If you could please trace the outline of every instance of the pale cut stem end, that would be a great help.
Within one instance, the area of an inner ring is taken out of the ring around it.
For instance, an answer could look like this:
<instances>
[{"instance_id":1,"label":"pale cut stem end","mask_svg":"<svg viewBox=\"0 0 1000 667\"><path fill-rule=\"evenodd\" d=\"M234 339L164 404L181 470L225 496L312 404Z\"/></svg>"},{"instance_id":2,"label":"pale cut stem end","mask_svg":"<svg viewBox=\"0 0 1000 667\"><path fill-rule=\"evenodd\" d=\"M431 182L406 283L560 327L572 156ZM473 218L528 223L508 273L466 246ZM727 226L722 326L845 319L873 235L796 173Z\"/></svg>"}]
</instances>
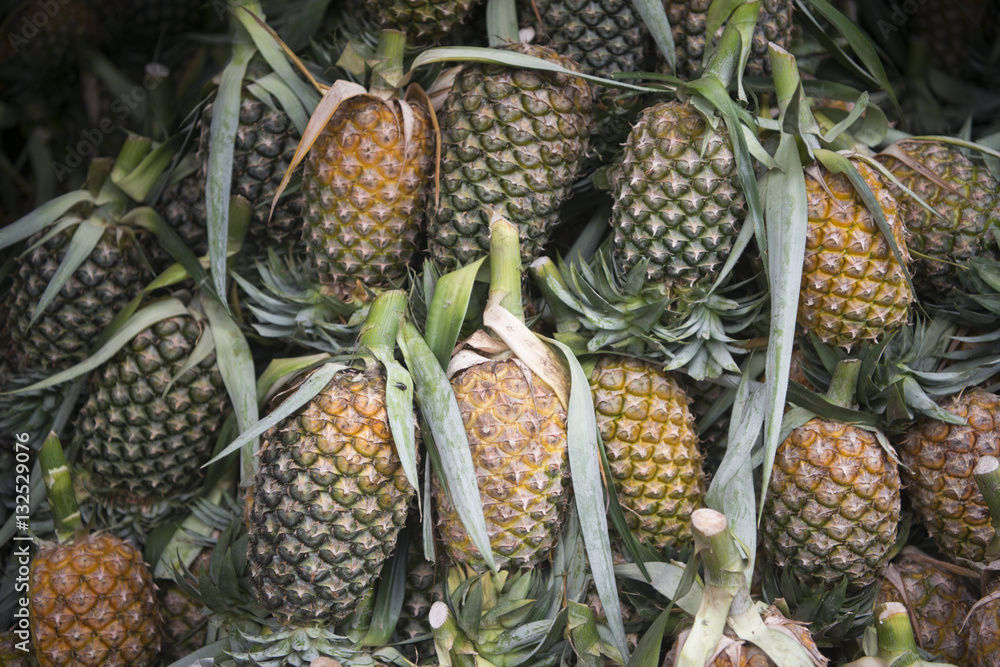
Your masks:
<instances>
[{"instance_id":1,"label":"pale cut stem end","mask_svg":"<svg viewBox=\"0 0 1000 667\"><path fill-rule=\"evenodd\" d=\"M892 664L909 664L919 659L917 648L910 619L905 607L898 603L889 603L878 606L876 628L878 644L878 655ZM908 655L912 655L913 659L904 658Z\"/></svg>"},{"instance_id":2,"label":"pale cut stem end","mask_svg":"<svg viewBox=\"0 0 1000 667\"><path fill-rule=\"evenodd\" d=\"M491 220L490 257L491 276L490 289L490 301L499 301L500 305L524 323L524 315L521 297L521 266L519 232L515 226L497 213L494 213Z\"/></svg>"},{"instance_id":3,"label":"pale cut stem end","mask_svg":"<svg viewBox=\"0 0 1000 667\"><path fill-rule=\"evenodd\" d=\"M60 440L54 432L50 432L38 454L39 463L56 529L57 537L60 543L66 542L83 529L83 522L73 488L73 483L69 465L64 453Z\"/></svg>"},{"instance_id":4,"label":"pale cut stem end","mask_svg":"<svg viewBox=\"0 0 1000 667\"><path fill-rule=\"evenodd\" d=\"M742 556L728 527L728 523L724 515L714 510L702 508L692 514L692 530L696 543L704 549L704 561L706 569L706 583L731 588L735 582L731 576L737 572L742 581Z\"/></svg>"}]
</instances>

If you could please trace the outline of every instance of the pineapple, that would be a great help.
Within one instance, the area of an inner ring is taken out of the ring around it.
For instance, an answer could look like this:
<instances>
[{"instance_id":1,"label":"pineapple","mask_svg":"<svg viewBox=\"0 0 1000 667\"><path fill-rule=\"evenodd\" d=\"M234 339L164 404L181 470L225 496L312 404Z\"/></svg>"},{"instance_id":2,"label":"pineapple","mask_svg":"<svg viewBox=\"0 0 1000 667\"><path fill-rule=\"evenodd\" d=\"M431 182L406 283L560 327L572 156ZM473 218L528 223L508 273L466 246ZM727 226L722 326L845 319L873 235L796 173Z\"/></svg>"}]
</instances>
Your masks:
<instances>
[{"instance_id":1,"label":"pineapple","mask_svg":"<svg viewBox=\"0 0 1000 667\"><path fill-rule=\"evenodd\" d=\"M207 322L192 314L162 320L140 332L113 358L95 371L91 379L90 394L77 419L73 443L80 447L83 464L91 474L100 496L108 503L119 505L154 503L164 499L174 500L196 489L202 478L202 468L215 443L215 436L225 416L228 399L213 351L191 368L185 367L206 333Z\"/></svg>"},{"instance_id":2,"label":"pineapple","mask_svg":"<svg viewBox=\"0 0 1000 667\"><path fill-rule=\"evenodd\" d=\"M422 101L414 99L403 101L372 94L353 96L341 103L306 157L303 178L305 202L305 248L312 257L321 283L335 296L347 301L359 282L370 287L389 287L404 280L410 264L418 254L417 236L421 231L426 201L434 172L435 138L430 113Z\"/></svg>"},{"instance_id":3,"label":"pineapple","mask_svg":"<svg viewBox=\"0 0 1000 667\"><path fill-rule=\"evenodd\" d=\"M637 539L661 551L666 549L679 550L691 542L690 514L701 505L704 497L704 474L693 417L688 407L689 399L680 387L658 364L635 358L602 354L591 377L591 385L597 418L616 490L630 528Z\"/></svg>"},{"instance_id":4,"label":"pineapple","mask_svg":"<svg viewBox=\"0 0 1000 667\"><path fill-rule=\"evenodd\" d=\"M558 540L569 496L569 470L567 436L567 410L552 385L530 368L503 343L481 330L458 346L447 370L468 438L490 544L499 570L535 567L548 558ZM491 291L508 295L502 306L523 322L517 227L498 216L491 226ZM447 493L435 475L432 490L436 507L439 535L448 556L457 564L485 570L484 560L465 529Z\"/></svg>"},{"instance_id":5,"label":"pineapple","mask_svg":"<svg viewBox=\"0 0 1000 667\"><path fill-rule=\"evenodd\" d=\"M711 0L663 0L674 38L677 68L676 75L684 79L691 79L701 71L706 42L706 27ZM772 72L768 53L768 43L772 42L783 48L787 48L791 42L793 1L789 0L762 0L753 34L752 46L745 73L754 76L767 76Z\"/></svg>"},{"instance_id":6,"label":"pineapple","mask_svg":"<svg viewBox=\"0 0 1000 667\"><path fill-rule=\"evenodd\" d=\"M593 125L593 91L587 81L561 74L489 64L468 64L459 73L440 116L442 143L440 204L428 223L429 255L439 269L444 270L467 264L489 253L490 209L494 208L519 228L522 259L525 265L540 255L559 219L559 206L567 199L588 148ZM569 58L560 56L547 47L519 44L506 47L513 51L545 59L575 72L581 69Z\"/></svg>"},{"instance_id":7,"label":"pineapple","mask_svg":"<svg viewBox=\"0 0 1000 667\"><path fill-rule=\"evenodd\" d=\"M43 542L33 560L31 570L30 620L35 654L42 667L67 665L117 667L144 667L158 664L162 624L153 578L140 553L128 543L106 533L85 533L73 493L68 465L55 435L48 438L42 448L40 458L60 543Z\"/></svg>"},{"instance_id":8,"label":"pineapple","mask_svg":"<svg viewBox=\"0 0 1000 667\"><path fill-rule=\"evenodd\" d=\"M204 646L207 635L207 617L205 611L205 603L199 598L192 595L174 581L167 581L159 586L159 595L163 624L164 646L164 661L169 663L176 661ZM189 571L196 576L209 568L213 552L212 548L205 548L190 565Z\"/></svg>"},{"instance_id":9,"label":"pineapple","mask_svg":"<svg viewBox=\"0 0 1000 667\"><path fill-rule=\"evenodd\" d=\"M761 541L765 552L777 568L790 568L805 589L831 588L846 576L849 591L859 591L876 582L887 565L900 519L900 476L893 455L884 449L874 431L817 416L793 431L778 447L765 504ZM853 393L860 361L848 360L837 366L830 393L837 405L850 403L842 396Z\"/></svg>"},{"instance_id":10,"label":"pineapple","mask_svg":"<svg viewBox=\"0 0 1000 667\"><path fill-rule=\"evenodd\" d=\"M0 66L4 72L5 88L23 77L27 82L29 73L34 77L58 76L65 78L68 73L75 71L78 52L83 49L93 48L98 38L99 20L92 3L84 0L60 0L56 3L39 0L26 0L17 4L0 25L4 38L0 44Z\"/></svg>"},{"instance_id":11,"label":"pineapple","mask_svg":"<svg viewBox=\"0 0 1000 667\"><path fill-rule=\"evenodd\" d=\"M914 264L914 286L920 296L936 303L944 303L959 279L959 266L972 257L983 255L999 260L991 232L1000 225L1000 181L985 167L974 163L957 150L944 143L934 141L900 140L877 157L906 187L913 191L946 219L936 217L896 185L890 183L890 189L897 200L904 225L910 235L907 243L917 254Z\"/></svg>"},{"instance_id":12,"label":"pineapple","mask_svg":"<svg viewBox=\"0 0 1000 667\"><path fill-rule=\"evenodd\" d=\"M876 599L876 606L889 602L897 602L906 605L915 626L915 635L920 646L938 661L957 665L968 664L969 645L967 637L961 630L964 621L976 600L970 587L960 575L949 570L947 565L934 560L912 547L906 547L902 553L889 567Z\"/></svg>"},{"instance_id":13,"label":"pineapple","mask_svg":"<svg viewBox=\"0 0 1000 667\"><path fill-rule=\"evenodd\" d=\"M906 265L897 261L889 243L880 231L873 216L844 174L834 174L823 167L817 166L806 171L809 222L799 301L798 322L807 333L814 334L823 342L850 349L864 340L875 340L905 324L913 296L906 279ZM903 227L894 196L876 172L861 161L854 164L873 193L887 221L904 262L909 262Z\"/></svg>"},{"instance_id":14,"label":"pineapple","mask_svg":"<svg viewBox=\"0 0 1000 667\"><path fill-rule=\"evenodd\" d=\"M712 286L730 252L745 214L745 202L738 182L735 157L725 129L712 130L692 104L672 101L660 103L645 110L633 128L625 145L620 167L613 177L612 254L619 271L624 274L645 260L647 285L667 296L678 297L698 288Z\"/></svg>"},{"instance_id":15,"label":"pineapple","mask_svg":"<svg viewBox=\"0 0 1000 667\"><path fill-rule=\"evenodd\" d=\"M977 563L985 562L986 549L995 535L986 503L972 474L980 456L1000 456L1000 396L975 389L954 397L942 407L948 412L968 421L968 426L959 426L928 418L920 420L908 430L898 446L908 493L915 515L925 526L943 555L956 562L971 561Z\"/></svg>"},{"instance_id":16,"label":"pineapple","mask_svg":"<svg viewBox=\"0 0 1000 667\"><path fill-rule=\"evenodd\" d=\"M449 35L469 17L478 0L376 0L374 10L383 28L396 29L405 32L410 40L418 45L437 41Z\"/></svg>"},{"instance_id":17,"label":"pineapple","mask_svg":"<svg viewBox=\"0 0 1000 667\"><path fill-rule=\"evenodd\" d=\"M339 622L350 616L381 570L382 564L394 547L399 530L403 527L414 491L404 474L388 420L385 373L370 357L364 368L341 369L318 395L264 434L252 490L247 496L245 512L249 538L247 549L250 577L257 600L287 627ZM405 299L403 292L386 292L373 302L367 328L358 342L369 349L393 342Z\"/></svg>"},{"instance_id":18,"label":"pineapple","mask_svg":"<svg viewBox=\"0 0 1000 667\"><path fill-rule=\"evenodd\" d=\"M1000 578L998 574L1000 566L995 560L983 573L982 597L973 608L963 626L968 633L969 647L969 664L973 667L997 667L1000 663Z\"/></svg>"},{"instance_id":19,"label":"pineapple","mask_svg":"<svg viewBox=\"0 0 1000 667\"><path fill-rule=\"evenodd\" d=\"M648 37L641 18L629 0L528 0L521 3L520 15L530 19L540 36L538 43L551 48L561 55L570 57L579 65L582 72L611 79L616 72L637 72L644 68L648 46ZM597 153L597 159L589 158L588 162L602 163L620 148L629 131L641 99L633 94L625 94L618 88L598 88L592 153Z\"/></svg>"}]
</instances>

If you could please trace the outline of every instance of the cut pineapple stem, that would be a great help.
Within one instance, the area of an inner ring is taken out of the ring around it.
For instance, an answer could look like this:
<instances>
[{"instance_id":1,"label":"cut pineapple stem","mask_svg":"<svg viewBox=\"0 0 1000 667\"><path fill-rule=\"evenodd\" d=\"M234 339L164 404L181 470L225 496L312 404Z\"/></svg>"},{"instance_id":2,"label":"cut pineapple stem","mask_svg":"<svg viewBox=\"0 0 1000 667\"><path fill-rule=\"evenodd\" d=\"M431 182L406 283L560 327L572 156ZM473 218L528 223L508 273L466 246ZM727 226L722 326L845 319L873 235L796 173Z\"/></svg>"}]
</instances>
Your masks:
<instances>
[{"instance_id":1,"label":"cut pineapple stem","mask_svg":"<svg viewBox=\"0 0 1000 667\"><path fill-rule=\"evenodd\" d=\"M370 93L380 98L388 100L395 96L399 82L403 75L403 59L406 43L406 34L397 30L384 29L380 33L369 89Z\"/></svg>"},{"instance_id":2,"label":"cut pineapple stem","mask_svg":"<svg viewBox=\"0 0 1000 667\"><path fill-rule=\"evenodd\" d=\"M861 359L847 359L839 362L834 371L829 388L826 394L827 399L835 405L846 408L851 406L855 399L856 388L861 368Z\"/></svg>"},{"instance_id":3,"label":"cut pineapple stem","mask_svg":"<svg viewBox=\"0 0 1000 667\"><path fill-rule=\"evenodd\" d=\"M406 293L401 290L392 290L380 294L372 304L358 340L360 346L373 350L384 348L393 349L398 331L401 318L405 310L407 302Z\"/></svg>"},{"instance_id":4,"label":"cut pineapple stem","mask_svg":"<svg viewBox=\"0 0 1000 667\"><path fill-rule=\"evenodd\" d=\"M995 531L994 537L986 552L988 558L997 558L1000 554L1000 461L994 456L984 456L979 459L973 472L980 491L983 496L990 514L991 522Z\"/></svg>"},{"instance_id":5,"label":"cut pineapple stem","mask_svg":"<svg viewBox=\"0 0 1000 667\"><path fill-rule=\"evenodd\" d=\"M728 589L739 588L745 583L742 555L730 531L725 516L717 511L709 509L698 509L692 515L692 530L696 543L702 550L705 567L705 581L708 586L717 586Z\"/></svg>"},{"instance_id":6,"label":"cut pineapple stem","mask_svg":"<svg viewBox=\"0 0 1000 667\"><path fill-rule=\"evenodd\" d=\"M877 610L878 616L876 626L878 649L878 657L885 660L892 665L907 665L921 661L913 634L913 630L908 613L904 605L894 602L890 602L879 606Z\"/></svg>"},{"instance_id":7,"label":"cut pineapple stem","mask_svg":"<svg viewBox=\"0 0 1000 667\"><path fill-rule=\"evenodd\" d=\"M522 322L524 322L524 316L521 295L521 263L518 231L515 226L498 214L494 214L491 224L490 255L490 302L497 302Z\"/></svg>"},{"instance_id":8,"label":"cut pineapple stem","mask_svg":"<svg viewBox=\"0 0 1000 667\"><path fill-rule=\"evenodd\" d=\"M59 439L53 431L45 440L38 454L38 459L54 521L58 542L63 543L71 539L82 530L84 526L74 491L70 468Z\"/></svg>"}]
</instances>

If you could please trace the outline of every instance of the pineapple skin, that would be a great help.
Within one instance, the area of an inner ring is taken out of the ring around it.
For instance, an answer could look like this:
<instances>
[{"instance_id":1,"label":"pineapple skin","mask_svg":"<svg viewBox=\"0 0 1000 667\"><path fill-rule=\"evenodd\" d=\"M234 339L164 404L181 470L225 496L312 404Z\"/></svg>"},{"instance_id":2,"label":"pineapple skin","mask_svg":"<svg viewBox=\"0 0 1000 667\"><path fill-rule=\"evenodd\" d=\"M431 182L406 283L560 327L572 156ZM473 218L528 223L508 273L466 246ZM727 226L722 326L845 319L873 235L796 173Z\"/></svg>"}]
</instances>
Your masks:
<instances>
[{"instance_id":1,"label":"pineapple skin","mask_svg":"<svg viewBox=\"0 0 1000 667\"><path fill-rule=\"evenodd\" d=\"M846 574L849 590L860 590L876 582L886 567L900 519L900 476L895 463L883 449L872 432L842 423L815 418L793 431L778 447L763 516L761 542L766 553L778 568L790 567L806 588L831 588Z\"/></svg>"},{"instance_id":2,"label":"pineapple skin","mask_svg":"<svg viewBox=\"0 0 1000 667\"><path fill-rule=\"evenodd\" d=\"M654 105L643 112L626 140L620 167L613 176L612 253L619 270L625 274L642 260L647 259L646 282L666 295L679 296L695 288L711 286L728 256L745 214L745 201L738 183L737 167L728 133L712 131L694 107L685 103L673 101Z\"/></svg>"},{"instance_id":3,"label":"pineapple skin","mask_svg":"<svg viewBox=\"0 0 1000 667\"><path fill-rule=\"evenodd\" d=\"M587 153L594 124L593 89L585 80L561 74L486 64L465 65L456 80L439 117L442 140L440 204L428 222L429 257L443 271L469 263L489 253L489 222L494 209L518 228L522 261L525 265L538 257L559 220L560 205L570 197L572 186ZM546 47L518 43L506 48L553 62L573 71L579 71L578 64Z\"/></svg>"},{"instance_id":4,"label":"pineapple skin","mask_svg":"<svg viewBox=\"0 0 1000 667\"><path fill-rule=\"evenodd\" d=\"M673 35L678 76L687 80L693 79L702 70L702 62L705 49L708 12L712 0L663 0ZM762 0L757 21L753 32L752 45L745 72L749 76L767 76L771 74L771 67L767 43L773 42L780 47L787 49L791 42L793 26L792 22L793 4L790 0Z\"/></svg>"},{"instance_id":5,"label":"pineapple skin","mask_svg":"<svg viewBox=\"0 0 1000 667\"><path fill-rule=\"evenodd\" d=\"M399 30L405 32L410 40L417 44L435 42L452 33L458 26L466 21L479 0L375 0L374 11L383 28Z\"/></svg>"},{"instance_id":6,"label":"pineapple skin","mask_svg":"<svg viewBox=\"0 0 1000 667\"><path fill-rule=\"evenodd\" d=\"M899 187L890 182L889 187L898 203L904 226L909 233L908 244L918 254L913 263L913 282L919 296L943 303L959 281L959 270L953 263L963 264L972 257L977 256L999 259L994 246L989 241L991 230L1000 225L1000 181L984 167L974 163L957 150L938 142L903 140L894 145L957 192L948 190L894 156L882 154L876 157L908 188L944 216L945 220L935 216Z\"/></svg>"},{"instance_id":7,"label":"pineapple skin","mask_svg":"<svg viewBox=\"0 0 1000 667\"><path fill-rule=\"evenodd\" d=\"M490 542L498 569L532 568L547 559L557 542L569 495L569 476L566 411L553 391L536 375L514 360L483 362L459 372L451 380L468 437ZM433 486L439 533L447 554L457 564L467 564L481 571L487 569L478 550L472 543L445 491L435 476Z\"/></svg>"},{"instance_id":8,"label":"pineapple skin","mask_svg":"<svg viewBox=\"0 0 1000 667\"><path fill-rule=\"evenodd\" d=\"M204 332L205 323L187 315L163 320L137 334L114 358L95 371L91 379L88 399L78 415L73 443L81 448L83 464L91 472L103 498L113 503L132 504L174 498L196 489L204 475L201 467L208 459L229 405L228 396L213 353L182 375L181 371Z\"/></svg>"},{"instance_id":9,"label":"pineapple skin","mask_svg":"<svg viewBox=\"0 0 1000 667\"><path fill-rule=\"evenodd\" d=\"M4 325L9 336L10 351L7 358L15 374L41 370L49 374L66 369L84 360L89 354L92 343L117 314L138 294L147 275L142 263L139 250L128 234L117 235L119 230L110 227L102 236L93 250L61 289L57 296L30 328L31 316L65 256L74 232L72 228L56 235L44 244L24 254L12 276L12 284L3 308L7 313ZM40 239L40 234L28 240L29 245Z\"/></svg>"},{"instance_id":10,"label":"pineapple skin","mask_svg":"<svg viewBox=\"0 0 1000 667\"><path fill-rule=\"evenodd\" d=\"M629 526L636 538L658 550L670 549L679 550L692 541L691 513L703 504L704 492L703 462L693 416L689 409L690 400L677 383L657 364L625 356L603 355L590 379L598 426L601 433L616 490Z\"/></svg>"},{"instance_id":11,"label":"pineapple skin","mask_svg":"<svg viewBox=\"0 0 1000 667\"><path fill-rule=\"evenodd\" d=\"M303 181L305 201L305 248L313 259L321 282L340 298L347 300L359 281L367 287L388 287L405 279L410 264L418 254L418 237L424 226L426 201L431 189L435 166L435 132L429 114L421 102L410 102L413 124L409 141L403 133L403 115L395 104L367 95L346 99L334 114L306 157Z\"/></svg>"},{"instance_id":12,"label":"pineapple skin","mask_svg":"<svg viewBox=\"0 0 1000 667\"><path fill-rule=\"evenodd\" d=\"M32 567L31 622L34 647L38 661L43 667L68 665L114 667L144 667L158 664L162 625L154 582L141 554L130 544L110 535L97 533L60 545L45 544L36 555Z\"/></svg>"},{"instance_id":13,"label":"pineapple skin","mask_svg":"<svg viewBox=\"0 0 1000 667\"><path fill-rule=\"evenodd\" d=\"M849 349L865 340L875 340L905 324L913 297L905 278L904 266L897 261L888 242L879 229L875 220L845 175L832 173L822 167L805 172L809 223L804 260L797 321L806 332L814 334L825 343ZM862 177L872 191L889 225L904 262L909 263L904 230L895 199L877 172L864 163L854 162Z\"/></svg>"},{"instance_id":14,"label":"pineapple skin","mask_svg":"<svg viewBox=\"0 0 1000 667\"><path fill-rule=\"evenodd\" d=\"M362 371L350 369L339 372L316 398L264 434L252 492L247 494L246 517L249 539L247 551L251 581L260 604L286 623L339 622L350 616L379 573L384 560L391 554L414 492L405 477L390 430L386 408L386 379L379 369Z\"/></svg>"},{"instance_id":15,"label":"pineapple skin","mask_svg":"<svg viewBox=\"0 0 1000 667\"><path fill-rule=\"evenodd\" d=\"M969 633L969 664L973 667L1000 667L1000 598L996 597L996 587L994 583L991 599L983 598L980 605L972 611L965 626Z\"/></svg>"},{"instance_id":16,"label":"pineapple skin","mask_svg":"<svg viewBox=\"0 0 1000 667\"><path fill-rule=\"evenodd\" d=\"M967 633L962 630L963 622L977 600L963 578L924 559L912 557L904 553L894 561L892 566L900 576L903 587L902 593L887 577L882 583L875 602L875 607L888 602L897 602L905 605L914 624L914 633L921 648L933 655L937 661L956 665L969 664L969 643Z\"/></svg>"},{"instance_id":17,"label":"pineapple skin","mask_svg":"<svg viewBox=\"0 0 1000 667\"><path fill-rule=\"evenodd\" d=\"M987 506L972 473L977 461L982 456L1000 456L1000 396L979 390L974 390L956 397L942 406L944 410L968 420L968 426L958 426L927 418L919 421L910 428L898 447L908 494L915 514L924 525L944 556L960 564L963 559L982 564L986 558L986 549L994 535Z\"/></svg>"}]
</instances>

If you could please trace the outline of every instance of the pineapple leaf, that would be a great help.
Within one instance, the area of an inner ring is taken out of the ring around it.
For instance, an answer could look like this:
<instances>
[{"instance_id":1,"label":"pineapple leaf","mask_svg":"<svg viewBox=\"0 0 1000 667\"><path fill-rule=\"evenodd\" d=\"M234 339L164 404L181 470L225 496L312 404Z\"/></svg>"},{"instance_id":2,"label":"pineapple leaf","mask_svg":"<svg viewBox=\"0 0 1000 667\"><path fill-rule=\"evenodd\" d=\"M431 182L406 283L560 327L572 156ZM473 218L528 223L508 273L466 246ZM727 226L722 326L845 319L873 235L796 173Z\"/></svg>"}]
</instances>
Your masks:
<instances>
[{"instance_id":1,"label":"pineapple leaf","mask_svg":"<svg viewBox=\"0 0 1000 667\"><path fill-rule=\"evenodd\" d=\"M399 346L414 380L418 405L429 430L426 443L432 454L432 462L436 459L441 465L434 470L439 475L470 538L492 571L497 571L491 548L468 440L457 401L442 367L427 344L412 323L404 321L398 338Z\"/></svg>"},{"instance_id":2,"label":"pineapple leaf","mask_svg":"<svg viewBox=\"0 0 1000 667\"><path fill-rule=\"evenodd\" d=\"M317 105L319 98L315 91L298 77L289 63L283 51L284 46L279 38L266 24L263 19L248 8L242 7L234 12L235 17L250 36L256 48L271 68L292 91L305 107L307 111L311 111Z\"/></svg>"},{"instance_id":3,"label":"pineapple leaf","mask_svg":"<svg viewBox=\"0 0 1000 667\"><path fill-rule=\"evenodd\" d=\"M254 96L266 103L271 104L269 98L272 96L278 100L281 109L285 111L300 134L304 131L308 123L309 112L303 103L296 97L294 92L280 76L273 72L255 80L253 84L248 84L247 88Z\"/></svg>"},{"instance_id":4,"label":"pineapple leaf","mask_svg":"<svg viewBox=\"0 0 1000 667\"><path fill-rule=\"evenodd\" d=\"M629 661L627 667L658 667L660 651L669 618L669 612L665 610L658 615L656 619L640 639L635 652Z\"/></svg>"},{"instance_id":5,"label":"pineapple leaf","mask_svg":"<svg viewBox=\"0 0 1000 667\"><path fill-rule=\"evenodd\" d=\"M425 339L442 368L447 367L465 318L476 277L487 258L484 257L468 265L440 276L434 288L425 324Z\"/></svg>"},{"instance_id":6,"label":"pineapple leaf","mask_svg":"<svg viewBox=\"0 0 1000 667\"><path fill-rule=\"evenodd\" d=\"M110 181L136 202L142 202L155 187L164 172L173 159L183 140L183 134L178 133L166 140L146 155L138 165L127 171L120 169L120 165L116 163L110 175Z\"/></svg>"},{"instance_id":7,"label":"pineapple leaf","mask_svg":"<svg viewBox=\"0 0 1000 667\"><path fill-rule=\"evenodd\" d=\"M96 204L95 196L86 190L79 190L62 195L46 202L12 224L0 229L0 250L11 246L31 236L52 224L76 206L83 204Z\"/></svg>"},{"instance_id":8,"label":"pineapple leaf","mask_svg":"<svg viewBox=\"0 0 1000 667\"><path fill-rule=\"evenodd\" d=\"M76 271L90 255L107 229L106 223L99 216L92 216L78 225L69 244L64 258L38 301L29 321L29 328L34 325L38 318L45 311Z\"/></svg>"},{"instance_id":9,"label":"pineapple leaf","mask_svg":"<svg viewBox=\"0 0 1000 667\"><path fill-rule=\"evenodd\" d=\"M373 609L370 628L360 643L364 646L382 646L389 643L398 622L402 610L405 594L406 572L408 548L406 534L404 530L389 561L383 565Z\"/></svg>"},{"instance_id":10,"label":"pineapple leaf","mask_svg":"<svg viewBox=\"0 0 1000 667\"><path fill-rule=\"evenodd\" d=\"M648 582L657 592L671 600L672 604L678 607L693 617L700 607L704 588L702 583L697 580L692 581L679 596L678 592L685 581L686 568L673 563L645 562L650 575ZM617 565L614 570L618 575L639 581L647 582L638 566L634 564Z\"/></svg>"},{"instance_id":11,"label":"pineapple leaf","mask_svg":"<svg viewBox=\"0 0 1000 667\"><path fill-rule=\"evenodd\" d=\"M225 310L215 300L202 300L202 306L208 318L215 343L217 363L236 415L240 431L245 431L259 419L258 407L255 388L255 374L253 358L250 348L239 326ZM254 461L258 444L257 438L248 441L248 446L242 453L242 479L252 479L255 470Z\"/></svg>"},{"instance_id":12,"label":"pineapple leaf","mask_svg":"<svg viewBox=\"0 0 1000 667\"><path fill-rule=\"evenodd\" d=\"M489 327L513 352L515 357L522 362L535 374L551 387L564 407L569 405L570 383L568 374L564 366L559 362L558 355L554 352L520 320L497 302L492 301L493 294L483 314L484 326Z\"/></svg>"},{"instance_id":13,"label":"pineapple leaf","mask_svg":"<svg viewBox=\"0 0 1000 667\"><path fill-rule=\"evenodd\" d=\"M512 0L488 0L486 8L486 20L488 44L493 49L509 43L520 43L519 35L516 2Z\"/></svg>"},{"instance_id":14,"label":"pineapple leaf","mask_svg":"<svg viewBox=\"0 0 1000 667\"><path fill-rule=\"evenodd\" d=\"M224 299L226 288L230 202L233 174L233 160L236 132L238 128L241 90L248 65L256 51L238 32L233 44L231 60L222 71L212 113L206 187L206 209L208 221L208 239L210 263L214 288L217 294Z\"/></svg>"},{"instance_id":15,"label":"pineapple leaf","mask_svg":"<svg viewBox=\"0 0 1000 667\"><path fill-rule=\"evenodd\" d=\"M270 413L247 428L231 443L202 467L207 466L226 457L249 443L309 402L329 384L337 372L347 369L345 364L334 362L327 362L306 378L298 388Z\"/></svg>"},{"instance_id":16,"label":"pineapple leaf","mask_svg":"<svg viewBox=\"0 0 1000 667\"><path fill-rule=\"evenodd\" d=\"M661 54L666 60L670 67L671 71L676 71L676 49L670 24L662 0L633 0L633 5L656 44Z\"/></svg>"},{"instance_id":17,"label":"pineapple leaf","mask_svg":"<svg viewBox=\"0 0 1000 667\"><path fill-rule=\"evenodd\" d=\"M394 359L390 350L386 348L377 347L372 350L373 355L381 362L387 373L387 389L386 393L387 411L391 433L407 480L414 489L419 507L421 503L419 492L421 488L417 465L418 456L415 433L413 380L410 374Z\"/></svg>"},{"instance_id":18,"label":"pineapple leaf","mask_svg":"<svg viewBox=\"0 0 1000 667\"><path fill-rule=\"evenodd\" d=\"M567 423L567 440L575 503L580 519L584 541L596 587L613 635L615 646L625 659L629 656L615 579L605 507L605 486L602 478L599 455L600 437L588 378L571 350L557 341L550 341L564 354L571 378Z\"/></svg>"}]
</instances>

